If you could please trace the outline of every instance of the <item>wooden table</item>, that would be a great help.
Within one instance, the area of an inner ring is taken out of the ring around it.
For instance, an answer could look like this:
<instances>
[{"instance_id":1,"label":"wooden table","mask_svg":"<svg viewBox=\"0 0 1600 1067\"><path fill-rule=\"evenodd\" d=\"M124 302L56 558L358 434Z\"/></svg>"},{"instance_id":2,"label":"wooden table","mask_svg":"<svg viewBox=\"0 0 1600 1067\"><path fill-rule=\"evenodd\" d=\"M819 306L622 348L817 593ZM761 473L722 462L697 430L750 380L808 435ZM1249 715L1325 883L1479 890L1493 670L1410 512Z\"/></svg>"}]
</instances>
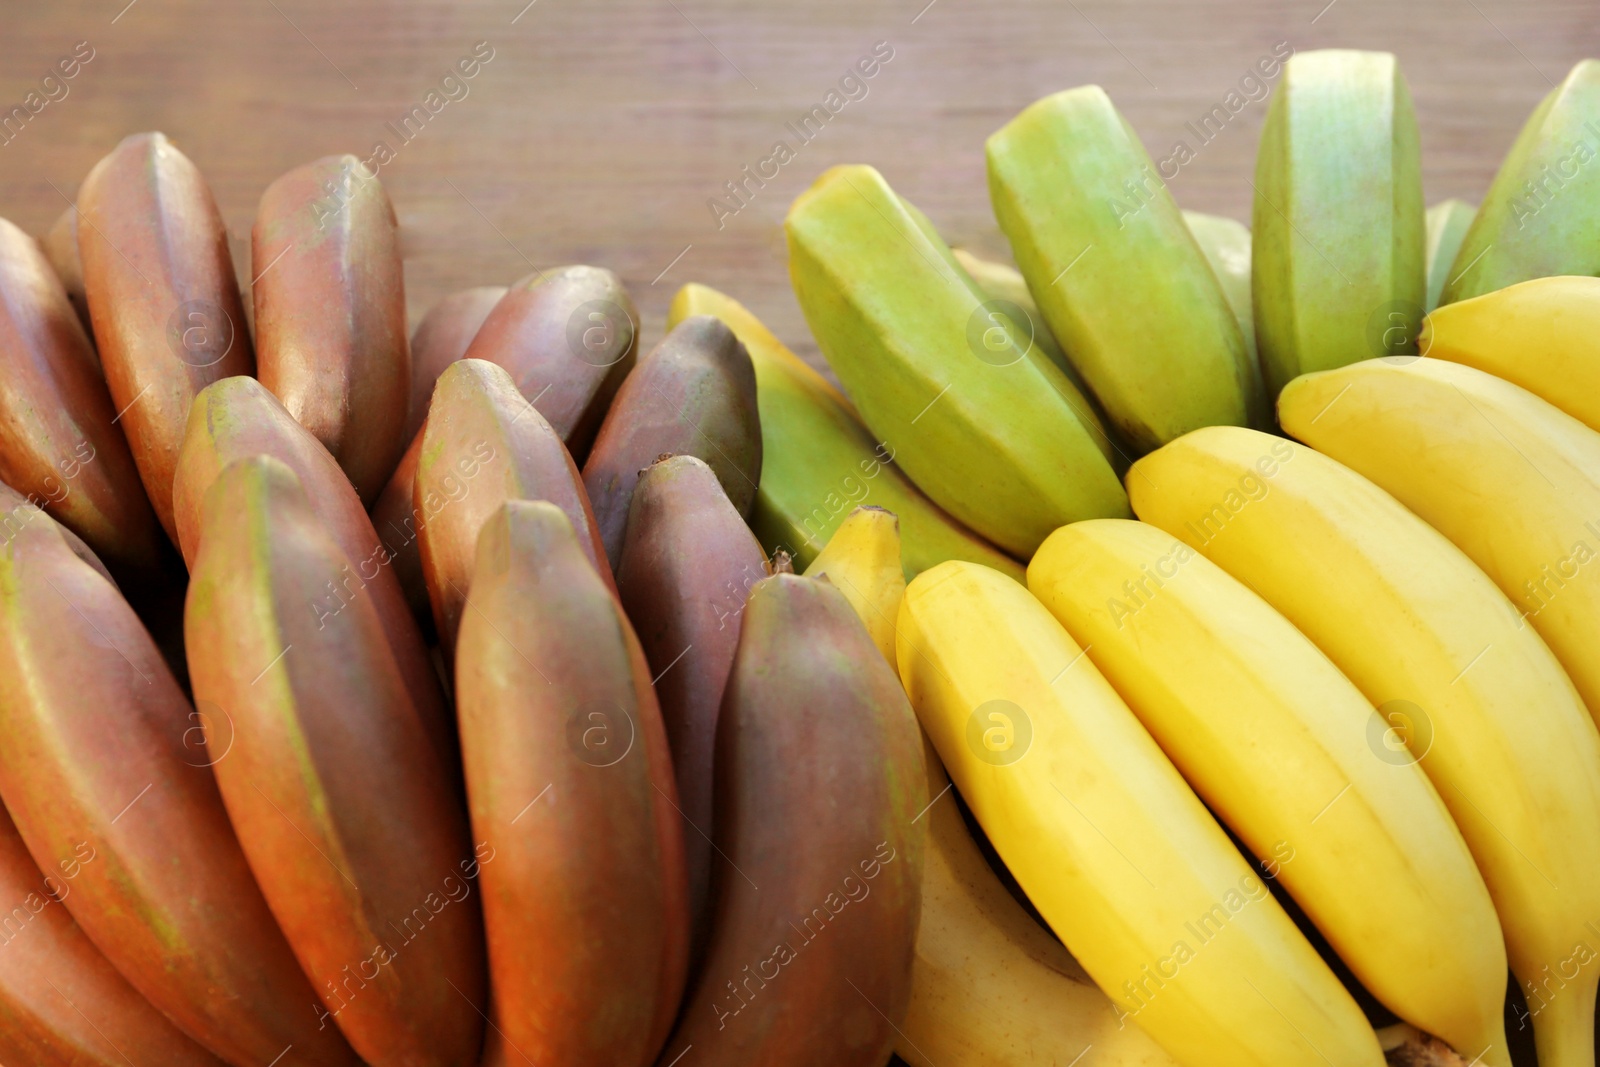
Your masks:
<instances>
[{"instance_id":1,"label":"wooden table","mask_svg":"<svg viewBox=\"0 0 1600 1067\"><path fill-rule=\"evenodd\" d=\"M1076 0L830 0L752 3L714 0L331 0L56 0L10 4L0 42L0 108L18 104L82 40L95 55L0 151L0 212L34 233L47 229L92 163L128 132L161 128L202 167L213 187L244 266L255 203L269 180L300 161L348 150L367 157L382 140L395 154L380 170L405 226L412 321L444 292L474 284L507 283L537 267L580 261L611 267L626 278L642 310L647 344L659 337L667 304L679 284L699 279L738 295L810 359L816 355L787 284L781 220L789 202L828 164L870 161L956 241L1003 253L984 187L983 139L1024 105L1051 91L1091 81L1105 86L1158 160L1274 46L1393 49L1402 59L1421 121L1427 197L1479 199L1524 116L1577 59L1600 53L1600 22L1588 0L1271 0L1201 3ZM1251 102L1169 184L1182 205L1248 219L1252 162L1266 104ZM894 55L808 144L788 129L881 41ZM718 218L707 202L770 155L779 138L797 154L735 214ZM493 56L470 81L444 82L480 40ZM394 129L415 105L425 109L403 140Z\"/></svg>"}]
</instances>

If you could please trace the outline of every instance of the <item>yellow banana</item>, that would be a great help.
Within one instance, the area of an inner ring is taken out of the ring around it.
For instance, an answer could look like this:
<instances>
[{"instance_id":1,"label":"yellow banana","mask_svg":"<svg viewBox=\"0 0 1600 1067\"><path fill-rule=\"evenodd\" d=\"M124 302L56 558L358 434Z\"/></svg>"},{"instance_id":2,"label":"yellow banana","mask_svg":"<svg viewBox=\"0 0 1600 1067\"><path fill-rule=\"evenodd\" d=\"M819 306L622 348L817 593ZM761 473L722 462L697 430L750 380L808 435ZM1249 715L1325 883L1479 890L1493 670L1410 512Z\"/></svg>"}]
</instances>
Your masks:
<instances>
[{"instance_id":1,"label":"yellow banana","mask_svg":"<svg viewBox=\"0 0 1600 1067\"><path fill-rule=\"evenodd\" d=\"M923 573L908 586L896 637L901 676L920 720L965 799L1021 886L1085 969L1130 1018L1187 1067L1264 1067L1286 1063L1377 1066L1384 1063L1376 1036L1353 1001L1129 710L1050 613L1012 579L977 565L952 561Z\"/></svg>"},{"instance_id":2,"label":"yellow banana","mask_svg":"<svg viewBox=\"0 0 1600 1067\"><path fill-rule=\"evenodd\" d=\"M854 509L803 573L808 577L824 576L842 592L864 624L870 636L891 667L895 666L895 629L906 582L902 564L898 520L894 514L880 507L868 506Z\"/></svg>"},{"instance_id":3,"label":"yellow banana","mask_svg":"<svg viewBox=\"0 0 1600 1067\"><path fill-rule=\"evenodd\" d=\"M1256 345L1251 288L1252 237L1248 227L1234 219L1184 209L1182 216L1218 280L1239 325L1249 357L1249 366L1257 391L1263 389Z\"/></svg>"},{"instance_id":4,"label":"yellow banana","mask_svg":"<svg viewBox=\"0 0 1600 1067\"><path fill-rule=\"evenodd\" d=\"M1502 933L1488 892L1456 825L1423 772L1408 760L1397 766L1374 758L1368 739L1383 736L1387 727L1360 691L1294 626L1250 590L1172 535L1145 523L1102 519L1065 526L1047 539L1028 567L1029 588L1078 641L1204 800L1283 884L1363 985L1396 1014L1482 1064L1510 1067L1502 1013L1507 965Z\"/></svg>"},{"instance_id":5,"label":"yellow banana","mask_svg":"<svg viewBox=\"0 0 1600 1067\"><path fill-rule=\"evenodd\" d=\"M728 325L748 350L756 373L764 462L750 523L766 550L786 549L802 568L814 557L855 504L873 503L893 511L900 518L905 568L910 576L948 558L972 559L1021 577L1021 566L956 521L925 497L893 462L894 451L887 443L875 441L845 396L784 345L744 306L717 290L691 282L678 291L669 310L668 329L694 314L714 315Z\"/></svg>"},{"instance_id":6,"label":"yellow banana","mask_svg":"<svg viewBox=\"0 0 1600 1067\"><path fill-rule=\"evenodd\" d=\"M1425 249L1426 296L1424 307L1430 313L1437 308L1444 285L1450 278L1450 272L1457 254L1476 213L1476 208L1458 199L1448 199L1428 208L1425 217L1426 244Z\"/></svg>"},{"instance_id":7,"label":"yellow banana","mask_svg":"<svg viewBox=\"0 0 1600 1067\"><path fill-rule=\"evenodd\" d=\"M1430 358L1395 364L1377 359L1291 383L1279 404L1285 431L1369 478L1452 541L1487 573L1522 611L1568 673L1593 715L1600 719L1600 435L1520 387L1470 367Z\"/></svg>"},{"instance_id":8,"label":"yellow banana","mask_svg":"<svg viewBox=\"0 0 1600 1067\"><path fill-rule=\"evenodd\" d=\"M1025 912L1001 884L970 834L937 756L928 745L929 806L922 817L928 821L922 892L922 908L913 973L911 1002L901 1026L895 1052L913 1067L1065 1067L1081 1058L1094 1067L1179 1067L1144 1031L1119 1019L1120 1013L1066 949Z\"/></svg>"},{"instance_id":9,"label":"yellow banana","mask_svg":"<svg viewBox=\"0 0 1600 1067\"><path fill-rule=\"evenodd\" d=\"M1528 281L1435 309L1425 318L1418 345L1424 355L1478 368L1527 389L1595 430L1600 430L1600 278L1589 276L1552 276Z\"/></svg>"},{"instance_id":10,"label":"yellow banana","mask_svg":"<svg viewBox=\"0 0 1600 1067\"><path fill-rule=\"evenodd\" d=\"M1493 583L1445 538L1376 486L1334 460L1289 441L1242 429L1211 428L1191 434L1134 464L1128 478L1138 516L1195 547L1283 613L1350 678L1390 725L1390 732L1372 741L1375 758L1402 762L1401 738L1432 780L1473 854L1499 914L1512 969L1526 993L1542 1067L1592 1067L1596 982L1600 975L1600 737L1555 657Z\"/></svg>"}]
</instances>

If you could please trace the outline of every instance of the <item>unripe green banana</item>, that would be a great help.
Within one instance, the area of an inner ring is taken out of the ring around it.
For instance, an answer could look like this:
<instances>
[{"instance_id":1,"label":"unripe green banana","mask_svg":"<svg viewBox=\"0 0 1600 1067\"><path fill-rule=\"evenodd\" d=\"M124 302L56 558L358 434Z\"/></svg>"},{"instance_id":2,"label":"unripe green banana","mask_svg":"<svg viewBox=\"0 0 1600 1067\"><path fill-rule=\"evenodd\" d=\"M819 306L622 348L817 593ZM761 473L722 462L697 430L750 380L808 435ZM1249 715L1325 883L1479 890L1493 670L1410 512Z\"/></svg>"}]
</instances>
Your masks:
<instances>
[{"instance_id":1,"label":"unripe green banana","mask_svg":"<svg viewBox=\"0 0 1600 1067\"><path fill-rule=\"evenodd\" d=\"M1474 297L1540 276L1600 274L1600 124L1600 59L1583 59L1537 106L1514 141L1457 253L1441 297L1441 305Z\"/></svg>"},{"instance_id":2,"label":"unripe green banana","mask_svg":"<svg viewBox=\"0 0 1600 1067\"><path fill-rule=\"evenodd\" d=\"M1026 557L1055 526L1078 518L1127 515L1126 495L1083 418L1068 398L1071 383L1043 357L1031 358L1012 318L986 305L985 297L943 244L913 215L876 170L862 165L831 168L794 202L786 219L791 275L797 297L824 354L874 433L894 448L897 460L918 485L952 514L1012 553Z\"/></svg>"},{"instance_id":3,"label":"unripe green banana","mask_svg":"<svg viewBox=\"0 0 1600 1067\"><path fill-rule=\"evenodd\" d=\"M1282 83L1271 99L1256 164L1253 218L1253 293L1256 334L1269 400L1300 373L1337 367L1364 358L1414 352L1425 296L1424 251L1425 233L1417 125L1407 84L1393 54L1332 49L1295 54L1285 65Z\"/></svg>"},{"instance_id":4,"label":"unripe green banana","mask_svg":"<svg viewBox=\"0 0 1600 1067\"><path fill-rule=\"evenodd\" d=\"M1054 335L1087 382L1124 440L1141 453L1202 425L1262 423L1267 413L1246 346L1220 285L1140 141L1100 87L1091 84L1037 100L987 140L989 188L996 217Z\"/></svg>"},{"instance_id":5,"label":"unripe green banana","mask_svg":"<svg viewBox=\"0 0 1600 1067\"><path fill-rule=\"evenodd\" d=\"M1261 388L1261 375L1256 344L1251 286L1252 240L1250 229L1235 219L1186 210L1183 217L1218 280L1243 336L1257 388Z\"/></svg>"},{"instance_id":6,"label":"unripe green banana","mask_svg":"<svg viewBox=\"0 0 1600 1067\"><path fill-rule=\"evenodd\" d=\"M1452 276L1451 271L1459 251L1476 214L1477 208L1458 199L1448 199L1428 208L1425 218L1426 240L1426 290L1425 311L1430 313L1439 306L1443 289Z\"/></svg>"}]
</instances>

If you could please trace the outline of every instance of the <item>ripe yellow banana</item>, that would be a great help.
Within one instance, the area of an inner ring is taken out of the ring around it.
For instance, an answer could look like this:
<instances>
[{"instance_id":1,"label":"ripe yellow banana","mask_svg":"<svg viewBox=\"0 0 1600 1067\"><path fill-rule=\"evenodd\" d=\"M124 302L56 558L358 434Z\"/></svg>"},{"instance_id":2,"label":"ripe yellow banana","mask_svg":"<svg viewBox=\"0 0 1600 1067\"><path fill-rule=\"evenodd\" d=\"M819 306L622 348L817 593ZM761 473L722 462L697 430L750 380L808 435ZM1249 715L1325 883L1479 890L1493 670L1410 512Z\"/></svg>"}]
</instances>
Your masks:
<instances>
[{"instance_id":1,"label":"ripe yellow banana","mask_svg":"<svg viewBox=\"0 0 1600 1067\"><path fill-rule=\"evenodd\" d=\"M1357 685L1392 728L1371 745L1376 759L1418 758L1462 832L1495 901L1513 971L1523 983L1542 1067L1592 1067L1596 983L1600 975L1600 737L1555 657L1496 586L1451 543L1375 485L1335 461L1293 442L1242 429L1212 428L1189 435L1134 464L1128 477L1137 514L1201 551L1283 613Z\"/></svg>"},{"instance_id":2,"label":"ripe yellow banana","mask_svg":"<svg viewBox=\"0 0 1600 1067\"><path fill-rule=\"evenodd\" d=\"M925 572L911 583L902 606L897 638L901 676L920 720L976 817L1030 899L1101 988L1172 1056L1190 1067L1264 1067L1286 1063L1379 1066L1384 1060L1376 1036L1354 1002L1118 696L1048 611L1018 583L978 565L950 561Z\"/></svg>"},{"instance_id":3,"label":"ripe yellow banana","mask_svg":"<svg viewBox=\"0 0 1600 1067\"><path fill-rule=\"evenodd\" d=\"M1437 308L1444 285L1450 278L1450 272L1457 254L1476 213L1476 208L1458 199L1448 199L1428 208L1425 217L1426 242L1425 247L1426 296L1424 307L1430 313Z\"/></svg>"},{"instance_id":4,"label":"ripe yellow banana","mask_svg":"<svg viewBox=\"0 0 1600 1067\"><path fill-rule=\"evenodd\" d=\"M898 520L894 514L880 507L866 506L854 510L803 573L810 578L824 576L842 592L864 624L870 636L891 667L895 666L895 632L899 609L906 585L901 556Z\"/></svg>"},{"instance_id":5,"label":"ripe yellow banana","mask_svg":"<svg viewBox=\"0 0 1600 1067\"><path fill-rule=\"evenodd\" d=\"M1600 278L1588 276L1554 276L1527 281L1436 309L1426 317L1418 344L1424 355L1478 368L1521 386L1594 429L1600 430Z\"/></svg>"},{"instance_id":6,"label":"ripe yellow banana","mask_svg":"<svg viewBox=\"0 0 1600 1067\"><path fill-rule=\"evenodd\" d=\"M1080 1058L1096 1067L1178 1067L1145 1031L1119 1018L1121 1014L1067 950L1026 913L1001 884L971 836L954 796L944 795L949 782L936 755L928 745L929 806L924 815L928 828L911 1003L901 1026L895 1052L914 1067L1065 1067Z\"/></svg>"},{"instance_id":7,"label":"ripe yellow banana","mask_svg":"<svg viewBox=\"0 0 1600 1067\"><path fill-rule=\"evenodd\" d=\"M1375 759L1367 738L1384 736L1387 726L1359 690L1292 624L1238 581L1172 535L1146 523L1102 519L1065 526L1047 539L1028 567L1029 588L1078 641L1204 800L1283 884L1363 985L1396 1014L1482 1064L1510 1067L1502 1014L1507 964L1501 929L1488 892L1456 825L1423 772L1408 760L1397 766Z\"/></svg>"},{"instance_id":8,"label":"ripe yellow banana","mask_svg":"<svg viewBox=\"0 0 1600 1067\"><path fill-rule=\"evenodd\" d=\"M1373 360L1291 383L1279 404L1286 431L1369 478L1451 540L1487 573L1521 610L1564 667L1592 713L1600 720L1600 435L1522 388L1471 367L1432 359L1418 359L1399 365Z\"/></svg>"}]
</instances>

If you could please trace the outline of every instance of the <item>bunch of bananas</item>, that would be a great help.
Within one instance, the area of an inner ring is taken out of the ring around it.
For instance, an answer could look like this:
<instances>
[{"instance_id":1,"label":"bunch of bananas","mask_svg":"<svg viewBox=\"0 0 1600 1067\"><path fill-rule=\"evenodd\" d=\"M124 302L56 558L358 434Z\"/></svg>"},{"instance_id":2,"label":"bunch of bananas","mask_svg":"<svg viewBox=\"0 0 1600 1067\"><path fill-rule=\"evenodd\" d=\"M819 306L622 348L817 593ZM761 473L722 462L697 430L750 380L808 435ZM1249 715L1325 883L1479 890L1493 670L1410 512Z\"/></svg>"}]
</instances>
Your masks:
<instances>
[{"instance_id":1,"label":"bunch of bananas","mask_svg":"<svg viewBox=\"0 0 1600 1067\"><path fill-rule=\"evenodd\" d=\"M1600 62L1582 62L1533 114L1479 210L1453 200L1424 211L1415 116L1394 56L1328 50L1290 57L1262 134L1253 225L1180 211L1106 93L1086 86L1037 101L987 143L993 208L1020 270L955 248L872 167L834 167L796 200L785 223L794 291L841 392L726 294L691 283L673 299L665 339L641 355L634 304L612 272L573 265L445 298L407 339L396 217L381 186L354 156L323 159L285 174L263 194L253 235L254 283L242 299L216 209L199 170L159 133L129 137L99 164L42 242L0 221L0 1063L48 1065L768 1067L1168 1067L1593 1064L1600 928L1600 192Z\"/></svg>"}]
</instances>

